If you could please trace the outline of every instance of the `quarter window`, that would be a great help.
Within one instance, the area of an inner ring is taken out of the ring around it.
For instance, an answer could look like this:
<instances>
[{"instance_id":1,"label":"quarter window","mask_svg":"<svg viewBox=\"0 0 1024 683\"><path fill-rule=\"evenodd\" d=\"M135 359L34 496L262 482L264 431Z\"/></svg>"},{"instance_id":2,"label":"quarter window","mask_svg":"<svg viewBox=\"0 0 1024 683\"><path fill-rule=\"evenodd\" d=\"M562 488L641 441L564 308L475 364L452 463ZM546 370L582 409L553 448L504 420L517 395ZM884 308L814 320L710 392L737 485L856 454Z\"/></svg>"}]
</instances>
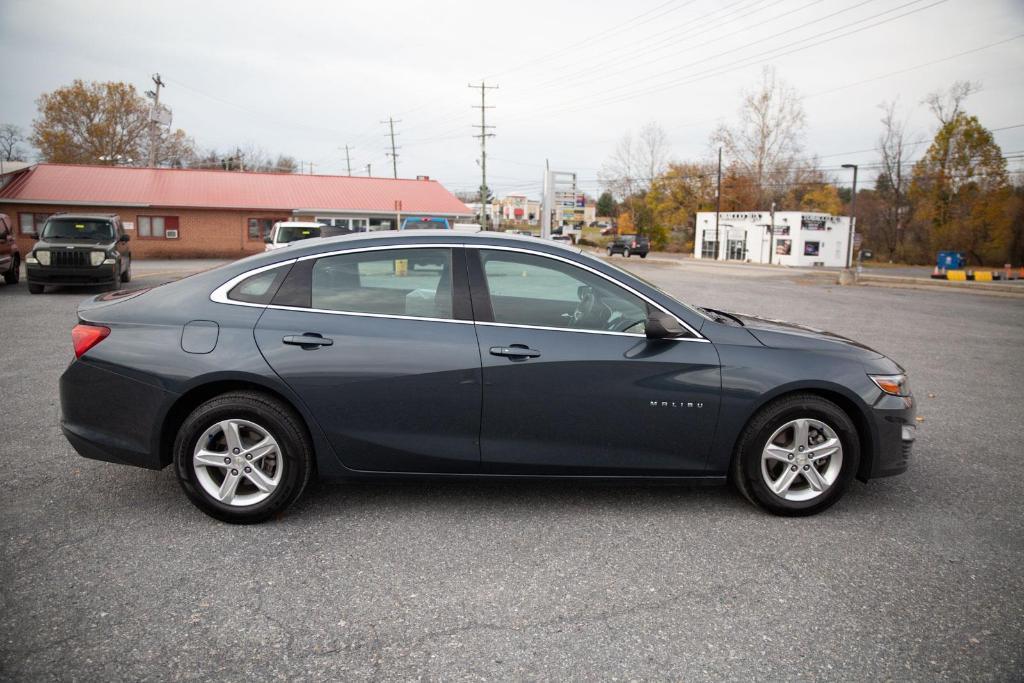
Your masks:
<instances>
[{"instance_id":1,"label":"quarter window","mask_svg":"<svg viewBox=\"0 0 1024 683\"><path fill-rule=\"evenodd\" d=\"M359 252L326 257L317 260L313 267L311 277L311 307L317 309L348 312L444 319L452 319L452 261L450 249L423 248Z\"/></svg>"},{"instance_id":2,"label":"quarter window","mask_svg":"<svg viewBox=\"0 0 1024 683\"><path fill-rule=\"evenodd\" d=\"M644 300L607 280L586 270L554 259L515 252L481 250L481 256L495 322L531 326L643 334L649 306Z\"/></svg>"},{"instance_id":3,"label":"quarter window","mask_svg":"<svg viewBox=\"0 0 1024 683\"><path fill-rule=\"evenodd\" d=\"M229 291L228 298L237 301L249 303L264 304L270 303L282 281L289 270L289 266L282 266L252 275L236 285Z\"/></svg>"}]
</instances>

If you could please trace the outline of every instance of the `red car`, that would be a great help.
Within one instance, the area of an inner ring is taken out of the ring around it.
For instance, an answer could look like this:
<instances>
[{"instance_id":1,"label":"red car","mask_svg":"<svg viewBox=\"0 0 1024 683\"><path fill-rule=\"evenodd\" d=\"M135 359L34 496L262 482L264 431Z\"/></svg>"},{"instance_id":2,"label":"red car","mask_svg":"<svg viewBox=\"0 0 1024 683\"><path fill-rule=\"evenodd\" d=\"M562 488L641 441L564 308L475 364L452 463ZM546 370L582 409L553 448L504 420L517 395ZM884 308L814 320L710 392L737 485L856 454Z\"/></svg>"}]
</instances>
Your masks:
<instances>
[{"instance_id":1,"label":"red car","mask_svg":"<svg viewBox=\"0 0 1024 683\"><path fill-rule=\"evenodd\" d=\"M7 284L17 284L20 278L20 252L13 233L13 225L10 218L5 214L0 214L0 273Z\"/></svg>"}]
</instances>

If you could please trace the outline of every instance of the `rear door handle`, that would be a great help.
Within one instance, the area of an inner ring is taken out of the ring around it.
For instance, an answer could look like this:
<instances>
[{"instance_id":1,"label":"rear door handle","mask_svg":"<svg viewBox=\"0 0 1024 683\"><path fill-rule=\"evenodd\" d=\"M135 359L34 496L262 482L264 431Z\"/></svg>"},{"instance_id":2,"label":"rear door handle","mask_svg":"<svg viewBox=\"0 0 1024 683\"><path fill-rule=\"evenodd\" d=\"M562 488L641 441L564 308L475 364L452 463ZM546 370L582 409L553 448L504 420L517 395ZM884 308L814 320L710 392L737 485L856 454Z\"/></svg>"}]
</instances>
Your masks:
<instances>
[{"instance_id":1,"label":"rear door handle","mask_svg":"<svg viewBox=\"0 0 1024 683\"><path fill-rule=\"evenodd\" d=\"M306 333L301 335L289 335L282 338L283 343L291 345L298 345L305 349L313 349L322 346L329 346L333 345L333 340L316 333Z\"/></svg>"},{"instance_id":2,"label":"rear door handle","mask_svg":"<svg viewBox=\"0 0 1024 683\"><path fill-rule=\"evenodd\" d=\"M489 351L493 355L514 358L535 358L541 355L540 351L529 348L523 345L513 345L509 347L491 347Z\"/></svg>"}]
</instances>

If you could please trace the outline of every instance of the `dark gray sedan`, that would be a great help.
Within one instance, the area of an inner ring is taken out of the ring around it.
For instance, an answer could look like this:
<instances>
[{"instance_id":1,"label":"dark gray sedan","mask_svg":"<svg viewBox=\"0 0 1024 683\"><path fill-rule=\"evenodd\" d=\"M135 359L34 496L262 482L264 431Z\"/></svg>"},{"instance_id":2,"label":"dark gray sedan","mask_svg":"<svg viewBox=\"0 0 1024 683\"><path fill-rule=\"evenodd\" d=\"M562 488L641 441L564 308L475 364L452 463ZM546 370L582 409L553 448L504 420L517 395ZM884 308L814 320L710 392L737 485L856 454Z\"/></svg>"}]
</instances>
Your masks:
<instances>
[{"instance_id":1,"label":"dark gray sedan","mask_svg":"<svg viewBox=\"0 0 1024 683\"><path fill-rule=\"evenodd\" d=\"M731 481L750 501L773 513L807 516L836 502L852 482L904 472L914 437L914 402L901 366L866 346L821 331L688 305L599 259L555 243L501 234L418 231L363 234L305 241L153 289L105 294L82 304L73 334L76 357L60 381L63 433L85 457L157 469L173 464L185 493L202 511L227 522L256 522L280 512L299 496L311 477L565 477Z\"/></svg>"}]
</instances>

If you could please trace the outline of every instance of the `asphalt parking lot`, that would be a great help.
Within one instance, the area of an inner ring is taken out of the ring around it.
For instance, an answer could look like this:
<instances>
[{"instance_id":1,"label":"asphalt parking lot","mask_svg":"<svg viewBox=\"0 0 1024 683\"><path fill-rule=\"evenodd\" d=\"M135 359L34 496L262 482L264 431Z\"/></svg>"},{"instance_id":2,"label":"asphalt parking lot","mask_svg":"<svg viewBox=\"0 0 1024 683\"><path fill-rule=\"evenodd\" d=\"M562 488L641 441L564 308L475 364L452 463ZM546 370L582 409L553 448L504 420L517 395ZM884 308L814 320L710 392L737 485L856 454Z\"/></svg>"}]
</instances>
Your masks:
<instances>
[{"instance_id":1,"label":"asphalt parking lot","mask_svg":"<svg viewBox=\"0 0 1024 683\"><path fill-rule=\"evenodd\" d=\"M86 460L76 455L60 434L57 379L72 355L70 333L80 289L30 296L24 286L0 286L0 463L3 473L0 521L0 678L14 680L285 679L471 679L1020 680L1024 664L1024 299L870 287L840 288L797 276L756 271L723 274L631 260L628 267L692 303L801 322L854 337L897 359L909 370L922 417L913 467L905 476L856 485L838 505L814 519L780 519L760 513L728 488L538 483L318 484L279 521L251 528L219 524L191 507L170 471L151 472ZM137 270L134 287L178 276L178 265Z\"/></svg>"}]
</instances>

